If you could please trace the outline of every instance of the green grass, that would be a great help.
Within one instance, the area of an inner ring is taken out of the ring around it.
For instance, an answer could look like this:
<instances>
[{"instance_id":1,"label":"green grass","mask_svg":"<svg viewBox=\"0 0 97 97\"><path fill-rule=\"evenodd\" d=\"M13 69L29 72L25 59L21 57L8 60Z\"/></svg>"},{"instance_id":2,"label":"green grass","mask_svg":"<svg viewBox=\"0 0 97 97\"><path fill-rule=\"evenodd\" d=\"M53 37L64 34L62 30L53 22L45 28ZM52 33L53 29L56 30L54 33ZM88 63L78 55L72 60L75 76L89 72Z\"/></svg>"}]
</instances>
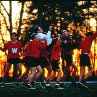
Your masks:
<instances>
[{"instance_id":1,"label":"green grass","mask_svg":"<svg viewBox=\"0 0 97 97\"><path fill-rule=\"evenodd\" d=\"M0 97L96 97L97 95L97 83L87 83L87 87L88 85L89 89L79 87L78 85L76 86L71 86L71 85L70 83L66 83L65 86L67 86L63 89L61 89L49 88L44 90L40 88L38 89L33 90L35 89L28 89L24 88L21 86L18 88L17 88L12 84L5 84L5 87L4 88L0 87Z\"/></svg>"}]
</instances>

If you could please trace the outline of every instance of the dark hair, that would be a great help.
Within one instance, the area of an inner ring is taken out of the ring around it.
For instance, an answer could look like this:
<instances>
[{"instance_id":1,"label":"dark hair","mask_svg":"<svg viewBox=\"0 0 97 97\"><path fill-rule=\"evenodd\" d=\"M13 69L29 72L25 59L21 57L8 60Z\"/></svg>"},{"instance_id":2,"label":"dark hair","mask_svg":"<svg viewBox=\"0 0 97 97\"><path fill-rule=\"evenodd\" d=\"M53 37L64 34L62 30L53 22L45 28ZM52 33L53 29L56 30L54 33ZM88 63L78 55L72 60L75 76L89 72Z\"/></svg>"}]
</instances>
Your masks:
<instances>
[{"instance_id":1,"label":"dark hair","mask_svg":"<svg viewBox=\"0 0 97 97\"><path fill-rule=\"evenodd\" d=\"M13 35L17 36L17 34L18 33L14 32L10 35L12 36Z\"/></svg>"},{"instance_id":2,"label":"dark hair","mask_svg":"<svg viewBox=\"0 0 97 97\"><path fill-rule=\"evenodd\" d=\"M36 34L34 32L31 36L32 41L34 39Z\"/></svg>"},{"instance_id":3,"label":"dark hair","mask_svg":"<svg viewBox=\"0 0 97 97\"><path fill-rule=\"evenodd\" d=\"M90 36L94 33L92 32L88 32L84 35L89 36Z\"/></svg>"},{"instance_id":4,"label":"dark hair","mask_svg":"<svg viewBox=\"0 0 97 97\"><path fill-rule=\"evenodd\" d=\"M41 26L36 26L34 29L34 33L36 33L40 30L38 28Z\"/></svg>"}]
</instances>

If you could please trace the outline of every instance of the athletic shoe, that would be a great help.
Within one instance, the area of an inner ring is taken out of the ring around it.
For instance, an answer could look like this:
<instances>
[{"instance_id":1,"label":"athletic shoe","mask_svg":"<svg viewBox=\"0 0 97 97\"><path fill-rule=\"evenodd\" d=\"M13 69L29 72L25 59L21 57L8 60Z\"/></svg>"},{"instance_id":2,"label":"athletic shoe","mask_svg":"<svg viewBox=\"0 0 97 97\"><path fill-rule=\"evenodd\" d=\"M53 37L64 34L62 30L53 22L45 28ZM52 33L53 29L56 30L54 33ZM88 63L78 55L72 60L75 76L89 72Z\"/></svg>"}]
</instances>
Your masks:
<instances>
[{"instance_id":1,"label":"athletic shoe","mask_svg":"<svg viewBox=\"0 0 97 97\"><path fill-rule=\"evenodd\" d=\"M39 87L43 89L45 89L44 85L41 83L40 83Z\"/></svg>"},{"instance_id":2,"label":"athletic shoe","mask_svg":"<svg viewBox=\"0 0 97 97\"><path fill-rule=\"evenodd\" d=\"M20 86L18 82L14 82L15 87L19 88Z\"/></svg>"},{"instance_id":3,"label":"athletic shoe","mask_svg":"<svg viewBox=\"0 0 97 97\"><path fill-rule=\"evenodd\" d=\"M45 80L41 82L41 85L45 87L45 83L46 85L47 83Z\"/></svg>"},{"instance_id":4,"label":"athletic shoe","mask_svg":"<svg viewBox=\"0 0 97 97\"><path fill-rule=\"evenodd\" d=\"M31 88L31 86L26 83L23 83L23 87L27 88Z\"/></svg>"},{"instance_id":5,"label":"athletic shoe","mask_svg":"<svg viewBox=\"0 0 97 97\"><path fill-rule=\"evenodd\" d=\"M52 88L51 84L47 83L46 85L45 83L45 88L50 89L48 88Z\"/></svg>"},{"instance_id":6,"label":"athletic shoe","mask_svg":"<svg viewBox=\"0 0 97 97\"><path fill-rule=\"evenodd\" d=\"M58 89L62 89L64 88L60 87L60 84L55 84L55 88Z\"/></svg>"},{"instance_id":7,"label":"athletic shoe","mask_svg":"<svg viewBox=\"0 0 97 97\"><path fill-rule=\"evenodd\" d=\"M2 82L1 85L2 88L5 87L4 84L4 82Z\"/></svg>"},{"instance_id":8,"label":"athletic shoe","mask_svg":"<svg viewBox=\"0 0 97 97\"><path fill-rule=\"evenodd\" d=\"M32 86L36 85L34 80L33 82L32 80L31 84Z\"/></svg>"},{"instance_id":9,"label":"athletic shoe","mask_svg":"<svg viewBox=\"0 0 97 97\"><path fill-rule=\"evenodd\" d=\"M39 88L36 84L35 81L32 81L31 84L32 87Z\"/></svg>"},{"instance_id":10,"label":"athletic shoe","mask_svg":"<svg viewBox=\"0 0 97 97\"><path fill-rule=\"evenodd\" d=\"M28 89L36 89L36 88L31 86L31 84L23 83L23 87L27 88Z\"/></svg>"},{"instance_id":11,"label":"athletic shoe","mask_svg":"<svg viewBox=\"0 0 97 97\"><path fill-rule=\"evenodd\" d=\"M44 85L47 87L52 86L48 83Z\"/></svg>"}]
</instances>

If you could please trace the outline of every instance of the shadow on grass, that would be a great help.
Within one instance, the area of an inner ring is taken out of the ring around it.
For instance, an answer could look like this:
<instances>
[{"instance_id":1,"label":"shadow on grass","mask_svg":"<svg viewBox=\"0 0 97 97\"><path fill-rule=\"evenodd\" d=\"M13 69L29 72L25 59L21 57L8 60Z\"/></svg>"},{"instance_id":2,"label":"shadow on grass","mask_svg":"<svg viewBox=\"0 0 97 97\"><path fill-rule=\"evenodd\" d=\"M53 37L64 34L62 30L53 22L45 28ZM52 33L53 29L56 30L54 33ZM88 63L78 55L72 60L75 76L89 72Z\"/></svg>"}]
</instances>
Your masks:
<instances>
[{"instance_id":1,"label":"shadow on grass","mask_svg":"<svg viewBox=\"0 0 97 97\"><path fill-rule=\"evenodd\" d=\"M79 85L73 86L70 85L72 84L66 84L67 86L62 89L49 88L43 89L40 88L36 89L28 89L24 88L21 86L18 88L17 88L13 85L4 85L6 86L2 88L1 86L0 89L0 97L93 97L91 96L96 97L97 95L97 91L96 93L97 89L97 83L93 84L88 84L89 89L84 88L77 86Z\"/></svg>"}]
</instances>

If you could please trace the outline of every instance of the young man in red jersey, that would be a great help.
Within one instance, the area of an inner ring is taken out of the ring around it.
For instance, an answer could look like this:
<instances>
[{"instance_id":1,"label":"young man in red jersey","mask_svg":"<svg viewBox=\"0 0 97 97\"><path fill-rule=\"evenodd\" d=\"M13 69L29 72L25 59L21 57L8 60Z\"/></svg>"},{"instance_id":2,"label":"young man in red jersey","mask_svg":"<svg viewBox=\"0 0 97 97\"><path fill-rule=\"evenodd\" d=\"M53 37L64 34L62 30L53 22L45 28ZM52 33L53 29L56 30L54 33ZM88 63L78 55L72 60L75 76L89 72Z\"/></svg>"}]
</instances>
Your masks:
<instances>
[{"instance_id":1,"label":"young man in red jersey","mask_svg":"<svg viewBox=\"0 0 97 97\"><path fill-rule=\"evenodd\" d=\"M93 33L94 32L88 32L87 31L86 36L82 41L79 46L79 49L81 49L80 62L80 70L79 83L83 86L87 88L88 88L86 85L86 81L93 72L94 70L91 63L89 55L93 40L97 37L97 32ZM85 67L87 66L89 70L88 71L85 75Z\"/></svg>"},{"instance_id":2,"label":"young man in red jersey","mask_svg":"<svg viewBox=\"0 0 97 97\"><path fill-rule=\"evenodd\" d=\"M29 51L30 53L29 52L30 56L29 54L30 58L30 63L28 65L30 68L31 72L28 76L26 80L27 81L23 83L23 86L29 89L33 87L32 86L35 80L36 82L37 78L38 80L41 75L42 75L43 71L41 67L39 62L41 61L39 61L40 57L40 49L42 49L46 47L47 43L46 39L42 45L40 42L40 41L36 35L35 35L34 39L28 43L27 50L31 50Z\"/></svg>"},{"instance_id":3,"label":"young man in red jersey","mask_svg":"<svg viewBox=\"0 0 97 97\"><path fill-rule=\"evenodd\" d=\"M19 57L20 57L20 53L22 53L22 47L21 42L17 40L17 33L13 32L11 36L11 41L8 41L4 46L4 48L0 48L0 50L4 51L4 53L7 49L8 51L7 60L7 64L6 65L4 77L2 81L2 87L4 87L4 84L8 75L9 70L12 64L13 64L14 68L13 74L14 82L16 86L19 86L17 80L17 67L20 62Z\"/></svg>"},{"instance_id":4,"label":"young man in red jersey","mask_svg":"<svg viewBox=\"0 0 97 97\"><path fill-rule=\"evenodd\" d=\"M41 84L40 84L42 88L44 84L45 85L46 84L45 79L49 77L50 75L51 77L52 72L52 68L51 63L48 58L47 47L47 46L43 49L41 49L40 54L40 64L43 70L43 76L42 74L40 81L41 79ZM45 69L47 69L47 76L45 76ZM40 42L43 43L45 41L43 40Z\"/></svg>"},{"instance_id":5,"label":"young man in red jersey","mask_svg":"<svg viewBox=\"0 0 97 97\"><path fill-rule=\"evenodd\" d=\"M59 64L60 57L61 55L60 56L62 48L60 47L61 41L60 42L60 38L59 36L57 40L56 40L52 49L51 59L51 63L53 72L53 74L46 79L47 83L48 83L47 86L50 86L49 81L54 78L56 78L56 81L55 87L58 88L60 87L60 83L62 75L62 73L60 69ZM58 72L57 77L56 76L56 72L57 74Z\"/></svg>"}]
</instances>

